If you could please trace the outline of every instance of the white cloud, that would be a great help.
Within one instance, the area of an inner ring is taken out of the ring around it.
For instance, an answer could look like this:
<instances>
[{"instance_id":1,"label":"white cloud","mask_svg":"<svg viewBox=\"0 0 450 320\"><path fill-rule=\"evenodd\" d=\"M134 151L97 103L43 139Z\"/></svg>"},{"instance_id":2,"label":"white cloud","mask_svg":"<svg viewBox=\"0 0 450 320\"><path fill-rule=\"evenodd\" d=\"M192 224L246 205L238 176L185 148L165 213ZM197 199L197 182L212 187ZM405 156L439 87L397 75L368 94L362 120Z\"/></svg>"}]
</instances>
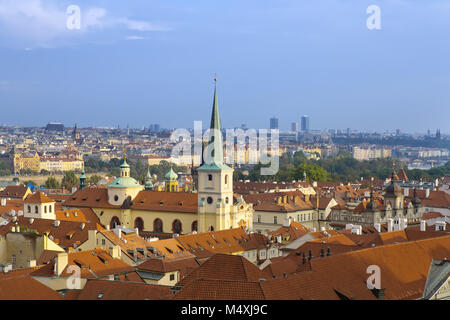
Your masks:
<instances>
[{"instance_id":1,"label":"white cloud","mask_svg":"<svg viewBox=\"0 0 450 320\"><path fill-rule=\"evenodd\" d=\"M19 43L22 48L25 47L31 48L37 46L41 46L46 47L58 45L58 43L70 41L71 39L82 36L91 31L117 27L135 31L167 31L169 29L144 21L133 20L126 17L114 17L108 13L106 9L96 7L86 8L80 5L81 17L81 29L77 30L69 30L67 27L67 21L70 15L66 12L67 7L59 3L55 0L0 0L0 42L5 42L1 38L5 38L11 43Z\"/></svg>"},{"instance_id":2,"label":"white cloud","mask_svg":"<svg viewBox=\"0 0 450 320\"><path fill-rule=\"evenodd\" d=\"M141 40L145 39L145 37L133 35L129 36L126 36L125 39L128 40Z\"/></svg>"}]
</instances>

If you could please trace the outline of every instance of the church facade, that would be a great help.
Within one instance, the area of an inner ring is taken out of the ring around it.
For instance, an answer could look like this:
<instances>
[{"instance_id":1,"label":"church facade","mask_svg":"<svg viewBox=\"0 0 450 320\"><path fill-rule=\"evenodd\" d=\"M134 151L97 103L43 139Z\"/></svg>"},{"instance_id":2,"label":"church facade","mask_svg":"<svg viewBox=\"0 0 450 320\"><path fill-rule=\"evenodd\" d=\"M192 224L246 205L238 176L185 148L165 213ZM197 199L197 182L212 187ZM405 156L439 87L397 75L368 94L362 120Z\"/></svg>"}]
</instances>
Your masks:
<instances>
[{"instance_id":1,"label":"church facade","mask_svg":"<svg viewBox=\"0 0 450 320\"><path fill-rule=\"evenodd\" d=\"M130 176L130 169L125 157L120 168L120 176L105 188L84 187L79 189L68 199L62 204L67 208L91 207L94 211L103 225L113 227L121 225L127 228L137 228L141 232L150 232L154 234L167 233L185 234L195 231L200 232L215 231L233 228L242 227L247 230L252 230L253 208L251 204L247 204L242 197L233 195L233 169L226 165L223 158L223 147L218 107L217 91L215 86L209 144L207 149L211 154L197 170L198 180L198 188L197 193L178 192L178 185L176 173L171 169L166 176L166 190L160 192L152 190L152 183L148 175L145 186L140 184Z\"/></svg>"}]
</instances>

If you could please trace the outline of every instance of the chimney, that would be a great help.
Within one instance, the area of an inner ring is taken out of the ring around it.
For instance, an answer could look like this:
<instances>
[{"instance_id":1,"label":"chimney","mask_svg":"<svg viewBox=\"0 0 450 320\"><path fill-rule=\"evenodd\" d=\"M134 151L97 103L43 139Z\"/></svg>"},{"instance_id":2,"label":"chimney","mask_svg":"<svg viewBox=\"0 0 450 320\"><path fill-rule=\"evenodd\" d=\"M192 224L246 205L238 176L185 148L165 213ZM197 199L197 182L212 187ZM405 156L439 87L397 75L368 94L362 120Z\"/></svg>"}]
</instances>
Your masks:
<instances>
[{"instance_id":1,"label":"chimney","mask_svg":"<svg viewBox=\"0 0 450 320\"><path fill-rule=\"evenodd\" d=\"M426 231L426 227L427 225L426 220L420 220L420 231Z\"/></svg>"},{"instance_id":2,"label":"chimney","mask_svg":"<svg viewBox=\"0 0 450 320\"><path fill-rule=\"evenodd\" d=\"M60 276L68 264L68 255L66 252L62 252L57 254L55 265L55 274L56 276Z\"/></svg>"},{"instance_id":3,"label":"chimney","mask_svg":"<svg viewBox=\"0 0 450 320\"><path fill-rule=\"evenodd\" d=\"M346 224L345 228L346 230L351 229L349 230L353 229L353 224Z\"/></svg>"},{"instance_id":4,"label":"chimney","mask_svg":"<svg viewBox=\"0 0 450 320\"><path fill-rule=\"evenodd\" d=\"M36 265L36 260L32 259L31 261L30 258L27 262L28 266L28 268L35 267Z\"/></svg>"},{"instance_id":5,"label":"chimney","mask_svg":"<svg viewBox=\"0 0 450 320\"><path fill-rule=\"evenodd\" d=\"M352 229L351 228L351 232L352 234L361 235L362 233L362 226L360 225L354 225Z\"/></svg>"},{"instance_id":6,"label":"chimney","mask_svg":"<svg viewBox=\"0 0 450 320\"><path fill-rule=\"evenodd\" d=\"M122 238L122 232L120 228L117 227L113 229L113 231L121 240Z\"/></svg>"},{"instance_id":7,"label":"chimney","mask_svg":"<svg viewBox=\"0 0 450 320\"><path fill-rule=\"evenodd\" d=\"M85 223L81 223L80 226L81 230L84 230L85 226Z\"/></svg>"},{"instance_id":8,"label":"chimney","mask_svg":"<svg viewBox=\"0 0 450 320\"><path fill-rule=\"evenodd\" d=\"M316 228L314 227L310 229L310 232L316 232Z\"/></svg>"},{"instance_id":9,"label":"chimney","mask_svg":"<svg viewBox=\"0 0 450 320\"><path fill-rule=\"evenodd\" d=\"M320 231L325 231L325 227L320 227Z\"/></svg>"},{"instance_id":10,"label":"chimney","mask_svg":"<svg viewBox=\"0 0 450 320\"><path fill-rule=\"evenodd\" d=\"M387 219L388 225L388 232L392 232L394 230L393 226L394 228L394 220L392 218L388 218L390 219Z\"/></svg>"},{"instance_id":11,"label":"chimney","mask_svg":"<svg viewBox=\"0 0 450 320\"><path fill-rule=\"evenodd\" d=\"M429 198L430 193L430 189L426 188L428 189L425 189L425 197L428 198Z\"/></svg>"},{"instance_id":12,"label":"chimney","mask_svg":"<svg viewBox=\"0 0 450 320\"><path fill-rule=\"evenodd\" d=\"M110 255L113 259L117 259L121 257L121 250L120 246L114 246L109 249Z\"/></svg>"},{"instance_id":13,"label":"chimney","mask_svg":"<svg viewBox=\"0 0 450 320\"><path fill-rule=\"evenodd\" d=\"M405 188L403 189L404 191L404 195L405 197L409 197L409 188Z\"/></svg>"},{"instance_id":14,"label":"chimney","mask_svg":"<svg viewBox=\"0 0 450 320\"><path fill-rule=\"evenodd\" d=\"M135 228L135 231L136 235L139 235L139 229L137 228Z\"/></svg>"},{"instance_id":15,"label":"chimney","mask_svg":"<svg viewBox=\"0 0 450 320\"><path fill-rule=\"evenodd\" d=\"M60 225L60 221L59 220L55 220L54 222L54 226L57 227Z\"/></svg>"},{"instance_id":16,"label":"chimney","mask_svg":"<svg viewBox=\"0 0 450 320\"><path fill-rule=\"evenodd\" d=\"M380 223L376 223L375 222L374 227L377 231L379 233L381 233L381 224Z\"/></svg>"},{"instance_id":17,"label":"chimney","mask_svg":"<svg viewBox=\"0 0 450 320\"><path fill-rule=\"evenodd\" d=\"M403 218L399 219L399 225L400 223L399 229L402 230L406 229L407 225L407 220L406 218Z\"/></svg>"},{"instance_id":18,"label":"chimney","mask_svg":"<svg viewBox=\"0 0 450 320\"><path fill-rule=\"evenodd\" d=\"M1 206L6 206L6 198L2 198L1 201Z\"/></svg>"},{"instance_id":19,"label":"chimney","mask_svg":"<svg viewBox=\"0 0 450 320\"><path fill-rule=\"evenodd\" d=\"M110 230L110 226L108 225L106 225L106 230Z\"/></svg>"}]
</instances>

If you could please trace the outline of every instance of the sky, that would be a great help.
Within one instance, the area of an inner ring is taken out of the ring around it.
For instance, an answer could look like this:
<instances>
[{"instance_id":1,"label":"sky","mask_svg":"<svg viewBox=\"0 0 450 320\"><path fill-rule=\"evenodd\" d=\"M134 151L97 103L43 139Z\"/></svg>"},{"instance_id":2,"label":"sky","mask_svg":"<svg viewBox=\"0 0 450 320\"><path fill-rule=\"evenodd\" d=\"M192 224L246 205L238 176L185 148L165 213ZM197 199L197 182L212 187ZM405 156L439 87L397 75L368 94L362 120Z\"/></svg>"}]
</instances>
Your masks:
<instances>
[{"instance_id":1,"label":"sky","mask_svg":"<svg viewBox=\"0 0 450 320\"><path fill-rule=\"evenodd\" d=\"M423 132L440 128L442 133L450 133L450 0L195 0L0 0L0 125L44 126L51 121L61 122L68 126L100 126L141 128L157 123L166 128L192 128L194 120L203 120L204 126L209 123L216 72L221 122L224 127L268 128L270 117L278 116L280 129L288 130L292 122L300 122L301 115L309 115L311 129L349 128L367 131L401 130L405 132ZM366 11L371 4L380 8L381 30L369 30L366 23L371 14ZM74 13L66 10L73 4L80 8L80 29L68 29L67 22Z\"/></svg>"}]
</instances>

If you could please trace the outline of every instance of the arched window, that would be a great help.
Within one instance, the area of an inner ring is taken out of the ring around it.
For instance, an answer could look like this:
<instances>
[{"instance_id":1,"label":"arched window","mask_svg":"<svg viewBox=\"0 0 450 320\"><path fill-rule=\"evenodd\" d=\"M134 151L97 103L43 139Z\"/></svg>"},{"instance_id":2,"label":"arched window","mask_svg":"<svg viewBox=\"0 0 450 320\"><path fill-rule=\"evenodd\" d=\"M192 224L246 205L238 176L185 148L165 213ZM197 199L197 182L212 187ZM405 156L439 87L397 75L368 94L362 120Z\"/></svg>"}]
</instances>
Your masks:
<instances>
[{"instance_id":1,"label":"arched window","mask_svg":"<svg viewBox=\"0 0 450 320\"><path fill-rule=\"evenodd\" d=\"M171 188L171 192L174 192L174 185L172 185Z\"/></svg>"},{"instance_id":2,"label":"arched window","mask_svg":"<svg viewBox=\"0 0 450 320\"><path fill-rule=\"evenodd\" d=\"M212 225L209 227L209 231L214 231L214 227Z\"/></svg>"},{"instance_id":3,"label":"arched window","mask_svg":"<svg viewBox=\"0 0 450 320\"><path fill-rule=\"evenodd\" d=\"M35 208L35 212L37 215L38 211L38 206L36 204Z\"/></svg>"},{"instance_id":4,"label":"arched window","mask_svg":"<svg viewBox=\"0 0 450 320\"><path fill-rule=\"evenodd\" d=\"M118 217L116 216L114 216L111 220L110 224L110 228L112 229L120 225L120 221Z\"/></svg>"},{"instance_id":5,"label":"arched window","mask_svg":"<svg viewBox=\"0 0 450 320\"><path fill-rule=\"evenodd\" d=\"M227 186L228 182L228 175L225 175L225 183Z\"/></svg>"},{"instance_id":6,"label":"arched window","mask_svg":"<svg viewBox=\"0 0 450 320\"><path fill-rule=\"evenodd\" d=\"M49 209L48 207L49 213L52 213L52 205L49 205Z\"/></svg>"},{"instance_id":7,"label":"arched window","mask_svg":"<svg viewBox=\"0 0 450 320\"><path fill-rule=\"evenodd\" d=\"M28 213L31 213L31 207L29 204L27 207Z\"/></svg>"},{"instance_id":8,"label":"arched window","mask_svg":"<svg viewBox=\"0 0 450 320\"><path fill-rule=\"evenodd\" d=\"M47 207L48 206L44 205L44 213L47 213Z\"/></svg>"},{"instance_id":9,"label":"arched window","mask_svg":"<svg viewBox=\"0 0 450 320\"><path fill-rule=\"evenodd\" d=\"M154 220L154 229L153 227L154 232L157 232L162 233L163 231L163 224L161 219L158 218Z\"/></svg>"},{"instance_id":10,"label":"arched window","mask_svg":"<svg viewBox=\"0 0 450 320\"><path fill-rule=\"evenodd\" d=\"M174 233L181 234L182 230L182 226L181 222L177 219L175 221L174 219L172 226L172 230Z\"/></svg>"},{"instance_id":11,"label":"arched window","mask_svg":"<svg viewBox=\"0 0 450 320\"><path fill-rule=\"evenodd\" d=\"M198 223L196 219L192 224L191 229L191 231L198 231Z\"/></svg>"},{"instance_id":12,"label":"arched window","mask_svg":"<svg viewBox=\"0 0 450 320\"><path fill-rule=\"evenodd\" d=\"M144 222L142 218L139 217L135 219L134 227L138 229L140 233L142 230L143 232L144 226Z\"/></svg>"},{"instance_id":13,"label":"arched window","mask_svg":"<svg viewBox=\"0 0 450 320\"><path fill-rule=\"evenodd\" d=\"M212 174L208 174L208 180L211 181L212 181Z\"/></svg>"}]
</instances>

